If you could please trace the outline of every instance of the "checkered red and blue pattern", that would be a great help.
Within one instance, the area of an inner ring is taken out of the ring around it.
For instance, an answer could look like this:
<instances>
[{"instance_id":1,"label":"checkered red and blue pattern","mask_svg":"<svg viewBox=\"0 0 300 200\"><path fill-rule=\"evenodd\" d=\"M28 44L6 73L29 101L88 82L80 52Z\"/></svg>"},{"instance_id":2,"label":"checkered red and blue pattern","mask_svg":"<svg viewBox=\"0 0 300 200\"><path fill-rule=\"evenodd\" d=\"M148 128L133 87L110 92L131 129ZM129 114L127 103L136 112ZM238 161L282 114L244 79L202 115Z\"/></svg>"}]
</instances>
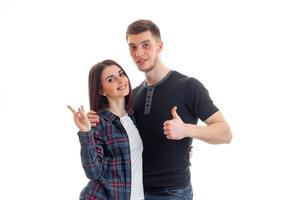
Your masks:
<instances>
[{"instance_id":1,"label":"checkered red and blue pattern","mask_svg":"<svg viewBox=\"0 0 300 200\"><path fill-rule=\"evenodd\" d=\"M100 118L100 122L98 126L87 133L80 132L78 133L81 146L81 160L86 175L90 180L87 186L83 190L80 195L81 200L130 200L131 182L131 166L129 142L127 134L121 123L119 118L106 109L98 113Z\"/></svg>"}]
</instances>

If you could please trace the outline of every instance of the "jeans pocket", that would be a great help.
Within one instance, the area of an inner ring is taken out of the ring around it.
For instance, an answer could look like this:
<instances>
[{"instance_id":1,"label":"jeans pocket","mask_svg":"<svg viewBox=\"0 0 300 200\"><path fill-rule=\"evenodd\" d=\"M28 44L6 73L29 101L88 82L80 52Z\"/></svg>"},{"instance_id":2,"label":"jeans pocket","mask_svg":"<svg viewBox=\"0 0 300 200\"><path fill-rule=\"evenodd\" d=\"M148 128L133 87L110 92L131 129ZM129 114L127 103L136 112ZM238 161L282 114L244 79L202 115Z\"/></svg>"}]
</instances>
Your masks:
<instances>
[{"instance_id":1,"label":"jeans pocket","mask_svg":"<svg viewBox=\"0 0 300 200\"><path fill-rule=\"evenodd\" d=\"M183 188L177 189L167 189L164 191L168 194L173 196L174 198L171 200L175 199L173 200L192 200L193 198L193 192L192 187L193 186L189 185L188 186Z\"/></svg>"},{"instance_id":2,"label":"jeans pocket","mask_svg":"<svg viewBox=\"0 0 300 200\"><path fill-rule=\"evenodd\" d=\"M166 189L166 193L173 196L178 198L179 199L185 200L187 199L186 197L186 193L185 189Z\"/></svg>"}]
</instances>

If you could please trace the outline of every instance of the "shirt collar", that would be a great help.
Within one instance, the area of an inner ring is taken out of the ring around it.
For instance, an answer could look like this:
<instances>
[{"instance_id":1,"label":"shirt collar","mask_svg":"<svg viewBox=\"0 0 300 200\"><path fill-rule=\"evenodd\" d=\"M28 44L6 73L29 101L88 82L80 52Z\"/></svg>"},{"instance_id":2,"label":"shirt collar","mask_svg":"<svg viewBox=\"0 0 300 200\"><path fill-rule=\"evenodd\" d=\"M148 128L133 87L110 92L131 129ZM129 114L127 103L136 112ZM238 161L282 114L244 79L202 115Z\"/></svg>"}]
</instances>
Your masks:
<instances>
[{"instance_id":1,"label":"shirt collar","mask_svg":"<svg viewBox=\"0 0 300 200\"><path fill-rule=\"evenodd\" d=\"M165 82L174 71L175 70L170 70L168 73L163 79L156 83L152 85L148 86L146 81L147 80L143 81L142 86L147 88L147 87L151 88L152 86L152 88L157 86Z\"/></svg>"},{"instance_id":2,"label":"shirt collar","mask_svg":"<svg viewBox=\"0 0 300 200\"><path fill-rule=\"evenodd\" d=\"M100 120L103 119L108 122L111 123L117 118L119 118L111 112L106 108L107 109L104 109L98 112L99 117L100 115Z\"/></svg>"}]
</instances>

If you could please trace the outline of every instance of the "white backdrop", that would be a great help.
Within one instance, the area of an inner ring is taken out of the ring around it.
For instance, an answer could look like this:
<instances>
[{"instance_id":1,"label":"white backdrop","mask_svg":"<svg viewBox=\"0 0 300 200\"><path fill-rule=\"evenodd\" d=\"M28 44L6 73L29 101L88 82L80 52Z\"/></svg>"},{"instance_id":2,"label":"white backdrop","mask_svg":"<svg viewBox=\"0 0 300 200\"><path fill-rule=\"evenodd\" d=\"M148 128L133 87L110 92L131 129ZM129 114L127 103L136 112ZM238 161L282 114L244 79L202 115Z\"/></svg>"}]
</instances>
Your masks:
<instances>
[{"instance_id":1,"label":"white backdrop","mask_svg":"<svg viewBox=\"0 0 300 200\"><path fill-rule=\"evenodd\" d=\"M88 181L81 167L77 131L67 104L77 107L81 104L88 108L87 78L89 69L97 62L107 58L115 59L126 69L134 87L143 80L143 74L137 70L129 55L125 38L125 32L128 24L137 19L143 18L153 20L161 29L164 46L162 57L165 64L171 68L198 79L206 86L215 102L231 125L234 136L231 145L210 145L203 142L194 140L193 144L192 171L192 180L194 191L194 199L219 200L287 199L292 200L300 199L299 188L300 183L299 144L299 74L296 68L300 66L300 7L296 0L262 0L242 1L238 0L180 1L141 1L43 0L0 0L0 125L0 199L10 200L20 199L41 200L77 200L79 193Z\"/></svg>"}]
</instances>

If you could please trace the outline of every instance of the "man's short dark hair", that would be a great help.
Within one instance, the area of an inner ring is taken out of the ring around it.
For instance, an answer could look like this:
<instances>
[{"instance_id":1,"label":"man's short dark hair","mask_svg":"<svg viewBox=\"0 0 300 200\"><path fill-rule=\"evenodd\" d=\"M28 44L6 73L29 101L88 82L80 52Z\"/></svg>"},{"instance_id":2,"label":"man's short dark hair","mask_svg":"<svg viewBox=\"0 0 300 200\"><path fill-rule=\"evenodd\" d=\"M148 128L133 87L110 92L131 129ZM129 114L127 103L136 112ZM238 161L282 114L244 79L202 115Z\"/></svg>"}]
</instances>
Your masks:
<instances>
[{"instance_id":1,"label":"man's short dark hair","mask_svg":"<svg viewBox=\"0 0 300 200\"><path fill-rule=\"evenodd\" d=\"M155 37L160 40L161 38L160 31L157 25L150 20L149 20L142 19L135 21L128 26L126 34L126 40L128 39L128 35L134 34L138 34L146 31L150 31L154 37Z\"/></svg>"}]
</instances>

